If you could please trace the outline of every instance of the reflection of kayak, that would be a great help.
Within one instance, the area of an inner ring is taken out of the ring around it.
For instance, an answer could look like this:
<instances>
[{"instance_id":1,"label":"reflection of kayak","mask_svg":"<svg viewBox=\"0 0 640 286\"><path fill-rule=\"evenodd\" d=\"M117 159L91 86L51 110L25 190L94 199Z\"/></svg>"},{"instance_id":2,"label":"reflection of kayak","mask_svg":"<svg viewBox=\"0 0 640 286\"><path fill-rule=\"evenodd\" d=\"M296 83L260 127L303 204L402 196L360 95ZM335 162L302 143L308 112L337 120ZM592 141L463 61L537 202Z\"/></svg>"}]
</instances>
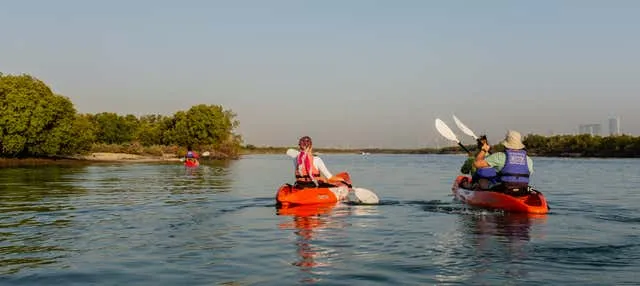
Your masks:
<instances>
[{"instance_id":1,"label":"reflection of kayak","mask_svg":"<svg viewBox=\"0 0 640 286\"><path fill-rule=\"evenodd\" d=\"M199 161L195 160L187 160L184 162L184 166L187 167L198 167L199 165Z\"/></svg>"},{"instance_id":2,"label":"reflection of kayak","mask_svg":"<svg viewBox=\"0 0 640 286\"><path fill-rule=\"evenodd\" d=\"M303 205L293 206L285 208L281 208L277 210L277 215L289 215L297 217L304 217L320 215L329 213L337 205L334 203L329 203L327 204L323 204Z\"/></svg>"},{"instance_id":3,"label":"reflection of kayak","mask_svg":"<svg viewBox=\"0 0 640 286\"><path fill-rule=\"evenodd\" d=\"M543 194L533 189L529 194L517 197L494 191L477 189L471 190L460 187L460 183L463 178L468 178L470 181L472 177L460 175L456 179L453 184L452 189L455 198L471 206L489 209L493 209L502 210L508 212L523 213L544 214L548 212L548 207L547 202Z\"/></svg>"}]
</instances>

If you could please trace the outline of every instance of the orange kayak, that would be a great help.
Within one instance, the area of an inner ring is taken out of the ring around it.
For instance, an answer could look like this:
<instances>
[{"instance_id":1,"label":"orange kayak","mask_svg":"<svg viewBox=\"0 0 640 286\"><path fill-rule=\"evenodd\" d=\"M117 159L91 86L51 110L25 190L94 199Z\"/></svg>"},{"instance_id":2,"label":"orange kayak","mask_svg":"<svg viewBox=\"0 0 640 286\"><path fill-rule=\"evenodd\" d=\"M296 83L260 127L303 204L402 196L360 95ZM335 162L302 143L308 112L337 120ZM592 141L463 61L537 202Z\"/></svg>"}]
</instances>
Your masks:
<instances>
[{"instance_id":1,"label":"orange kayak","mask_svg":"<svg viewBox=\"0 0 640 286\"><path fill-rule=\"evenodd\" d=\"M336 203L344 200L348 197L349 188L346 186L328 187L330 188L322 187L315 187L300 189L295 188L292 184L283 184L277 192L276 197L277 203L284 207L300 205L325 204Z\"/></svg>"},{"instance_id":2,"label":"orange kayak","mask_svg":"<svg viewBox=\"0 0 640 286\"><path fill-rule=\"evenodd\" d=\"M334 204L340 201L346 200L350 190L349 184L351 184L351 180L349 174L346 172L341 172L333 177L332 184L336 184L334 187L310 187L301 189L297 188L290 184L283 184L278 190L276 194L276 203L282 207L287 207L304 205L325 204Z\"/></svg>"},{"instance_id":3,"label":"orange kayak","mask_svg":"<svg viewBox=\"0 0 640 286\"><path fill-rule=\"evenodd\" d=\"M546 214L549 210L546 199L542 193L534 190L530 194L518 197L509 195L499 192L489 190L475 189L473 190L461 188L460 184L462 179L466 178L470 181L472 177L461 175L455 179L452 189L455 198L471 206L489 209L493 209L502 210L506 212L538 214Z\"/></svg>"}]
</instances>

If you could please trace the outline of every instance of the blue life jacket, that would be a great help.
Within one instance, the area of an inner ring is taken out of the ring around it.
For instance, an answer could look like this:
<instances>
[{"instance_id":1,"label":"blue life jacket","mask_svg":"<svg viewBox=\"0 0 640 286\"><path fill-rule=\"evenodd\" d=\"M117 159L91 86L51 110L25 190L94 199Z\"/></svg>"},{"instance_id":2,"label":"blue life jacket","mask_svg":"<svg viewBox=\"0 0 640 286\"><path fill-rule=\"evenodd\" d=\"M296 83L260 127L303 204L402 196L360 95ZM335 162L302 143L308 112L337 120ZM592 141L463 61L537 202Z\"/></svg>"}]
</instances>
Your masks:
<instances>
[{"instance_id":1,"label":"blue life jacket","mask_svg":"<svg viewBox=\"0 0 640 286\"><path fill-rule=\"evenodd\" d=\"M505 151L506 157L505 164L500 173L500 181L507 183L514 183L529 184L529 174L530 176L528 165L527 155L525 150L516 150L506 149Z\"/></svg>"},{"instance_id":2,"label":"blue life jacket","mask_svg":"<svg viewBox=\"0 0 640 286\"><path fill-rule=\"evenodd\" d=\"M493 167L486 167L482 168L479 168L473 176L473 177L472 181L476 182L480 179L487 179L493 184L497 184L498 182L498 175L496 171Z\"/></svg>"},{"instance_id":3,"label":"blue life jacket","mask_svg":"<svg viewBox=\"0 0 640 286\"><path fill-rule=\"evenodd\" d=\"M194 155L192 151L188 151L186 155L187 158L194 158Z\"/></svg>"}]
</instances>

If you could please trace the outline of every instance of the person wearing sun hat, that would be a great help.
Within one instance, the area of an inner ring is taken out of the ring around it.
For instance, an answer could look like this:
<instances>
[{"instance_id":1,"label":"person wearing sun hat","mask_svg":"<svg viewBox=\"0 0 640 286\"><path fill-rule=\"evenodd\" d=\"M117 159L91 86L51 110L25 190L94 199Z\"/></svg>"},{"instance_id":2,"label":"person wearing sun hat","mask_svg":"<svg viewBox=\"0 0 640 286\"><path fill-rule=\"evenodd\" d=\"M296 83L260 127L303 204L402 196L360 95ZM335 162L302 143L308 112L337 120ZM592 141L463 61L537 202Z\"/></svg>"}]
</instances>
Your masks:
<instances>
[{"instance_id":1,"label":"person wearing sun hat","mask_svg":"<svg viewBox=\"0 0 640 286\"><path fill-rule=\"evenodd\" d=\"M526 193L529 183L529 176L534 173L533 162L527 153L519 132L510 129L506 134L504 140L500 142L505 148L505 152L497 152L487 156L490 146L485 143L476 157L473 165L477 168L490 167L494 168L498 174L500 183L498 188L507 193L516 195Z\"/></svg>"}]
</instances>

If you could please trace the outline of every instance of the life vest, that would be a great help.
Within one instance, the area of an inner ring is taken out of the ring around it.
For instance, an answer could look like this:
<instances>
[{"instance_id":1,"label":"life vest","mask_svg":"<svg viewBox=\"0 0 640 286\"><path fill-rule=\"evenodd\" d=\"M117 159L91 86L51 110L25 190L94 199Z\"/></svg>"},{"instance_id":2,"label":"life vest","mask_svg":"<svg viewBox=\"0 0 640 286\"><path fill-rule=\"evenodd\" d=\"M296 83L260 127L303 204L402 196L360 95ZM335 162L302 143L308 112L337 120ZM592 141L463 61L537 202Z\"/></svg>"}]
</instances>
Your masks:
<instances>
[{"instance_id":1,"label":"life vest","mask_svg":"<svg viewBox=\"0 0 640 286\"><path fill-rule=\"evenodd\" d=\"M480 179L485 179L489 180L492 184L494 184L498 183L498 175L496 171L493 167L485 167L483 168L479 168L475 173L472 178L472 182L476 182Z\"/></svg>"},{"instance_id":2,"label":"life vest","mask_svg":"<svg viewBox=\"0 0 640 286\"><path fill-rule=\"evenodd\" d=\"M499 173L500 177L500 181L505 183L528 184L530 172L529 174L527 155L525 150L516 150L506 149L505 152L506 156L505 165Z\"/></svg>"},{"instance_id":3,"label":"life vest","mask_svg":"<svg viewBox=\"0 0 640 286\"><path fill-rule=\"evenodd\" d=\"M187 158L195 158L194 153L192 151L188 151L186 155Z\"/></svg>"},{"instance_id":4,"label":"life vest","mask_svg":"<svg viewBox=\"0 0 640 286\"><path fill-rule=\"evenodd\" d=\"M300 153L296 160L296 167L295 173L296 181L305 182L311 182L315 179L316 181L320 180L320 173L313 161L313 155ZM309 156L308 158L305 156ZM306 160L310 160L306 162Z\"/></svg>"}]
</instances>

